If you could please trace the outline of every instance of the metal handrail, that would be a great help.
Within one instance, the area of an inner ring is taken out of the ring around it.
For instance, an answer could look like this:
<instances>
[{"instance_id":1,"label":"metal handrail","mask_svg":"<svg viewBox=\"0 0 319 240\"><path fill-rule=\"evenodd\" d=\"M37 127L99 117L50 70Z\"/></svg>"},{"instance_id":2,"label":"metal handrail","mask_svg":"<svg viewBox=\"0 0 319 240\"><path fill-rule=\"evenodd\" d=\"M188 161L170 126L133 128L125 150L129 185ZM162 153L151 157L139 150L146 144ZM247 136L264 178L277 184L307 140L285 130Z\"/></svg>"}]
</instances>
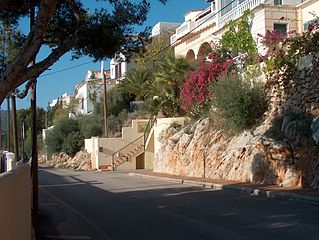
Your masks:
<instances>
[{"instance_id":1,"label":"metal handrail","mask_svg":"<svg viewBox=\"0 0 319 240\"><path fill-rule=\"evenodd\" d=\"M150 117L147 125L144 132L144 148L145 146L145 145L147 141L152 128L153 128L154 124L156 121L156 115L154 115Z\"/></svg>"},{"instance_id":2,"label":"metal handrail","mask_svg":"<svg viewBox=\"0 0 319 240\"><path fill-rule=\"evenodd\" d=\"M143 145L144 141L144 135L143 135L139 137L133 141L123 147L119 150L113 153L112 156L112 170L114 170L114 165L115 155L121 153L123 153L123 156L127 154L129 151L133 150L137 146L136 143L140 143L138 141L142 139L141 143L143 144L137 144L139 145Z\"/></svg>"}]
</instances>

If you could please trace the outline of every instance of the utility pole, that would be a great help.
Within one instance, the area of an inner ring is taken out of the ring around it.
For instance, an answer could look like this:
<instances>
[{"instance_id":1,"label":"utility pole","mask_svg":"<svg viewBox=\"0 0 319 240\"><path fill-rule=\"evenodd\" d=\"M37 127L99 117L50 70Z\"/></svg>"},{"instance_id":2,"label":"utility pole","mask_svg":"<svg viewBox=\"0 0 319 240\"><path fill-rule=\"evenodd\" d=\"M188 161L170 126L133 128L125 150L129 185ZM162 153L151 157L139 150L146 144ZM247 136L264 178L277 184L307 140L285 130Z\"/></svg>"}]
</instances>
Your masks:
<instances>
[{"instance_id":1,"label":"utility pole","mask_svg":"<svg viewBox=\"0 0 319 240\"><path fill-rule=\"evenodd\" d=\"M11 151L10 143L11 141L10 137L11 139L10 131L11 127L10 122L11 121L10 118L10 98L11 97L7 96L7 149L10 153Z\"/></svg>"},{"instance_id":2,"label":"utility pole","mask_svg":"<svg viewBox=\"0 0 319 240\"><path fill-rule=\"evenodd\" d=\"M2 135L2 116L1 103L0 106L0 149L1 151L3 146Z\"/></svg>"},{"instance_id":3,"label":"utility pole","mask_svg":"<svg viewBox=\"0 0 319 240\"><path fill-rule=\"evenodd\" d=\"M107 115L107 93L106 82L106 78L104 70L104 63L102 60L101 65L101 72L103 81L104 91L104 137L108 138L108 132Z\"/></svg>"},{"instance_id":4,"label":"utility pole","mask_svg":"<svg viewBox=\"0 0 319 240\"><path fill-rule=\"evenodd\" d=\"M14 146L15 160L18 161L20 160L19 157L18 138L17 125L16 105L16 97L14 93L13 93L11 97L12 109L12 116L13 134L13 140Z\"/></svg>"},{"instance_id":5,"label":"utility pole","mask_svg":"<svg viewBox=\"0 0 319 240\"><path fill-rule=\"evenodd\" d=\"M38 162L37 145L36 124L36 79L31 79L32 83L30 88L31 110L31 128L32 150L32 159L31 166L32 186L33 190L32 195L33 202L32 203L32 208L33 216L37 218L39 211L39 205L38 172ZM33 26L35 21L35 8L31 6L30 13L30 28L31 30ZM35 64L35 57L31 62L30 64L31 66Z\"/></svg>"},{"instance_id":6,"label":"utility pole","mask_svg":"<svg viewBox=\"0 0 319 240\"><path fill-rule=\"evenodd\" d=\"M25 116L23 116L22 121L21 129L22 143L22 161L26 160L25 159L24 156L25 156L24 152L25 153L24 149L25 133Z\"/></svg>"}]
</instances>

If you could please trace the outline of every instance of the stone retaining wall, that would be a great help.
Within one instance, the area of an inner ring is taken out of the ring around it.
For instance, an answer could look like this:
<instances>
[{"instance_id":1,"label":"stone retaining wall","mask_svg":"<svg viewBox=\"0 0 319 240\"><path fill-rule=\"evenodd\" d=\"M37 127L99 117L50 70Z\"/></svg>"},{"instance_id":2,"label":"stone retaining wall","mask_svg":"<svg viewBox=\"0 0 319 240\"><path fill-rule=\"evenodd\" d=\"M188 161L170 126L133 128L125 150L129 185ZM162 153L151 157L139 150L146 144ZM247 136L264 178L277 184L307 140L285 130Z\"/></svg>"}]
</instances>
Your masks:
<instances>
[{"instance_id":1,"label":"stone retaining wall","mask_svg":"<svg viewBox=\"0 0 319 240\"><path fill-rule=\"evenodd\" d=\"M280 80L277 85L272 88L270 95L270 113L273 115L279 115L286 114L291 112L295 112L309 114L318 115L319 111L319 67L318 63L319 53L318 54L306 56L300 59L298 69L294 79L285 82Z\"/></svg>"}]
</instances>

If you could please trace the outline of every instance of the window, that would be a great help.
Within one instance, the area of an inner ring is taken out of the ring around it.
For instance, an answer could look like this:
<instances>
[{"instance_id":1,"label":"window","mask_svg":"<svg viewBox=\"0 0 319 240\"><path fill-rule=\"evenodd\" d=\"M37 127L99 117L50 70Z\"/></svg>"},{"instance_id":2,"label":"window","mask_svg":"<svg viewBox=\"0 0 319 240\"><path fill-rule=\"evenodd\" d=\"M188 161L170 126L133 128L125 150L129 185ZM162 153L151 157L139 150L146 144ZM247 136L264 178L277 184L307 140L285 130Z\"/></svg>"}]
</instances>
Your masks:
<instances>
[{"instance_id":1,"label":"window","mask_svg":"<svg viewBox=\"0 0 319 240\"><path fill-rule=\"evenodd\" d=\"M284 34L287 35L287 24L279 23L274 23L274 30L275 30Z\"/></svg>"},{"instance_id":2,"label":"window","mask_svg":"<svg viewBox=\"0 0 319 240\"><path fill-rule=\"evenodd\" d=\"M236 1L228 0L224 0L222 1L221 2L221 16L225 15L225 14L233 9L233 4L234 6L237 2Z\"/></svg>"},{"instance_id":3,"label":"window","mask_svg":"<svg viewBox=\"0 0 319 240\"><path fill-rule=\"evenodd\" d=\"M118 65L115 65L115 79L118 79L119 75L118 74Z\"/></svg>"},{"instance_id":4,"label":"window","mask_svg":"<svg viewBox=\"0 0 319 240\"><path fill-rule=\"evenodd\" d=\"M120 62L118 66L119 66L119 75L118 73L120 79L121 76L122 78L122 67L121 69L122 65L122 62Z\"/></svg>"},{"instance_id":5,"label":"window","mask_svg":"<svg viewBox=\"0 0 319 240\"><path fill-rule=\"evenodd\" d=\"M282 5L282 0L274 0L274 5Z\"/></svg>"},{"instance_id":6,"label":"window","mask_svg":"<svg viewBox=\"0 0 319 240\"><path fill-rule=\"evenodd\" d=\"M84 98L82 98L81 101L81 109L84 109Z\"/></svg>"}]
</instances>

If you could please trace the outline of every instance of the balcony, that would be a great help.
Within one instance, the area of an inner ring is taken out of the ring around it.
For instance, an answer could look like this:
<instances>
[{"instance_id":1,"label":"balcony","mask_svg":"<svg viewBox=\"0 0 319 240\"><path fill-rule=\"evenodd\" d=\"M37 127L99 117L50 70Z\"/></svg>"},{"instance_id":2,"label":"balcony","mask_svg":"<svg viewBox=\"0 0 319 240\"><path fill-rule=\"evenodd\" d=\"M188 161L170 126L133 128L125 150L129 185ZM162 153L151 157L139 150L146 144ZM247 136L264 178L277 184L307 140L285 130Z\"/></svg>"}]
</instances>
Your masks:
<instances>
[{"instance_id":1,"label":"balcony","mask_svg":"<svg viewBox=\"0 0 319 240\"><path fill-rule=\"evenodd\" d=\"M196 24L194 21L187 21L189 22L184 22L181 26L176 29L176 35L175 33L172 37L171 35L171 44L175 43L176 41L190 32L195 28Z\"/></svg>"},{"instance_id":2,"label":"balcony","mask_svg":"<svg viewBox=\"0 0 319 240\"><path fill-rule=\"evenodd\" d=\"M265 0L247 0L232 9L228 12L223 15L222 17L220 13L219 14L217 24L218 29L220 29L225 25L232 20L235 20L242 16L245 11L249 9L252 10L258 6L265 3Z\"/></svg>"},{"instance_id":3,"label":"balcony","mask_svg":"<svg viewBox=\"0 0 319 240\"><path fill-rule=\"evenodd\" d=\"M201 18L196 21L196 28L200 28L199 29L207 26L211 24L212 23L216 22L216 12L214 11Z\"/></svg>"}]
</instances>

